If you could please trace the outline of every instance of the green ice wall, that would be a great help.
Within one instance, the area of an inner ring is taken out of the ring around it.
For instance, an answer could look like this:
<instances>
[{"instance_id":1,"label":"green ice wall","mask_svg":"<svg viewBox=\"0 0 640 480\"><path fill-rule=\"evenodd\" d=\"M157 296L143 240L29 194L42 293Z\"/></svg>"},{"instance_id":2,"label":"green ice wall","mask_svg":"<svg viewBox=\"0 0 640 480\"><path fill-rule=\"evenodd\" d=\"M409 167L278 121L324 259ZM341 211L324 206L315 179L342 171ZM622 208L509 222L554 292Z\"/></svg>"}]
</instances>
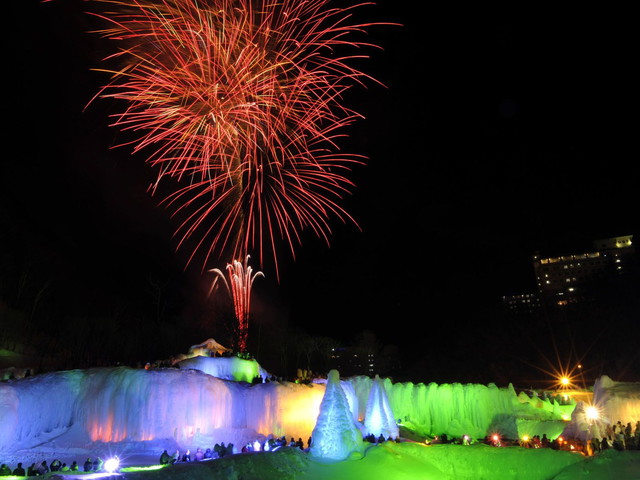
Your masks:
<instances>
[{"instance_id":1,"label":"green ice wall","mask_svg":"<svg viewBox=\"0 0 640 480\"><path fill-rule=\"evenodd\" d=\"M424 435L440 435L444 433L451 437L461 437L469 434L474 440L495 432L515 440L525 434L532 435L546 433L549 438L553 439L561 433L576 404L562 405L551 399L530 398L522 392L519 396L512 386L500 388L493 384L486 385L453 383L449 384L434 384L393 383L387 378L383 382L395 419L407 427ZM368 377L353 377L349 380L353 386L358 400L359 415L362 419L366 410L366 401L373 381Z\"/></svg>"}]
</instances>

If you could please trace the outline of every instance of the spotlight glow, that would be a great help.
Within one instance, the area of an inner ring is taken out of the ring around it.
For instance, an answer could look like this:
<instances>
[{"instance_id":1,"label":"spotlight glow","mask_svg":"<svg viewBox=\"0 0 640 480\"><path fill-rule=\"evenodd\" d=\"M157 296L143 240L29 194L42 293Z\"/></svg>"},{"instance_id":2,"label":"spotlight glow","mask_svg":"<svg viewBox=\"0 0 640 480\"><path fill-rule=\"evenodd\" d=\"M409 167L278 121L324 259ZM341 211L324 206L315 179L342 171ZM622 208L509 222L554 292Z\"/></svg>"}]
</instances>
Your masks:
<instances>
[{"instance_id":1,"label":"spotlight glow","mask_svg":"<svg viewBox=\"0 0 640 480\"><path fill-rule=\"evenodd\" d=\"M589 405L585 410L585 414L586 418L590 421L595 421L595 420L599 419L600 415L599 409L595 406L593 405Z\"/></svg>"},{"instance_id":2,"label":"spotlight glow","mask_svg":"<svg viewBox=\"0 0 640 480\"><path fill-rule=\"evenodd\" d=\"M103 467L107 472L111 473L117 471L119 467L119 463L120 463L118 456L110 458L104 463Z\"/></svg>"}]
</instances>

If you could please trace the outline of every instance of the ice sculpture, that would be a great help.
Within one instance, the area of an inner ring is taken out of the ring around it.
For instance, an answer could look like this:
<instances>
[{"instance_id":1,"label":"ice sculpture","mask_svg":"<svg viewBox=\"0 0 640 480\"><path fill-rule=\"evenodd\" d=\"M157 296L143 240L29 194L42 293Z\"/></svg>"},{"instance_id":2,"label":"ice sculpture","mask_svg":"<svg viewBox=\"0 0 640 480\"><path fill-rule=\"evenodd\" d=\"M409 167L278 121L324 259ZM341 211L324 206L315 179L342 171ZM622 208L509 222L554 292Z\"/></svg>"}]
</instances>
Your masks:
<instances>
[{"instance_id":1,"label":"ice sculpture","mask_svg":"<svg viewBox=\"0 0 640 480\"><path fill-rule=\"evenodd\" d=\"M376 438L382 435L386 440L390 437L394 439L399 436L399 430L391 408L389 402L384 386L379 376L376 375L370 390L366 408L363 433L366 435L373 434Z\"/></svg>"},{"instance_id":2,"label":"ice sculpture","mask_svg":"<svg viewBox=\"0 0 640 480\"><path fill-rule=\"evenodd\" d=\"M217 357L195 356L194 357L183 360L175 364L181 369L192 369L201 371L214 377L226 380L241 381L251 383L255 377L259 376L265 379L270 376L255 360L246 360L235 356L229 357Z\"/></svg>"},{"instance_id":3,"label":"ice sculpture","mask_svg":"<svg viewBox=\"0 0 640 480\"><path fill-rule=\"evenodd\" d=\"M320 406L320 410L315 427L312 433L312 440L310 450L311 455L317 458L340 461L345 459L353 452L361 450L363 442L361 433L354 422L347 398L340 384L339 374L337 370L330 370L325 392Z\"/></svg>"}]
</instances>

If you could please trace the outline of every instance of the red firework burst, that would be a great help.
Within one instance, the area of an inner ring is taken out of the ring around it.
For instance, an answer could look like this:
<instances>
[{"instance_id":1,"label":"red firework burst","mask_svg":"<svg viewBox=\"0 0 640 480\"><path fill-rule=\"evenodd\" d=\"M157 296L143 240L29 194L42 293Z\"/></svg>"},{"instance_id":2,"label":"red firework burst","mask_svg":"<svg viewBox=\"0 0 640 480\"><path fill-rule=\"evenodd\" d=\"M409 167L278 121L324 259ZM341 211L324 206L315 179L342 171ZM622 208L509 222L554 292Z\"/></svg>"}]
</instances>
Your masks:
<instances>
[{"instance_id":1,"label":"red firework burst","mask_svg":"<svg viewBox=\"0 0 640 480\"><path fill-rule=\"evenodd\" d=\"M94 0L115 7L100 16L108 21L108 27L98 33L121 43L121 49L108 59L119 61L110 81L99 95L126 101L127 107L114 118L113 125L136 133L133 151L150 150L147 160L159 172L152 191L167 176L179 181L181 186L162 200L186 218L176 230L180 245L194 237L196 246L188 262L202 248L206 253L203 267L211 255L230 249L231 258L244 258L252 248L258 251L260 263L268 252L277 263L276 242L284 240L294 254L302 230L309 229L328 242L330 217L353 222L352 218L338 203L353 185L347 176L352 165L363 160L361 156L339 153L336 141L343 127L350 125L360 115L341 104L344 91L370 77L350 65L357 56L337 54L345 48L371 45L348 38L372 24L352 24L352 10L364 4L341 8L328 8L328 0Z\"/></svg>"}]
</instances>

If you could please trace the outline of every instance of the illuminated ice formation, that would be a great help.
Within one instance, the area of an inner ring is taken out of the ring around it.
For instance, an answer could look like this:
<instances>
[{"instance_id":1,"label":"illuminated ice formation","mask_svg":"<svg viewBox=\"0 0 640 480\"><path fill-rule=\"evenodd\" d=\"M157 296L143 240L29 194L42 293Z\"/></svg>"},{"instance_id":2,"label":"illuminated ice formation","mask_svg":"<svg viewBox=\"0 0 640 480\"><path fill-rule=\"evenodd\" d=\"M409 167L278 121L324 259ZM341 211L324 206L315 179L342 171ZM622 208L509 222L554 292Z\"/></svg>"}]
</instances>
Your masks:
<instances>
[{"instance_id":1,"label":"illuminated ice formation","mask_svg":"<svg viewBox=\"0 0 640 480\"><path fill-rule=\"evenodd\" d=\"M344 460L353 452L360 451L362 447L362 435L353 420L353 416L349 408L349 403L340 383L338 370L330 370L325 392L322 400L315 428L313 429L310 453L315 457L330 460Z\"/></svg>"},{"instance_id":2,"label":"illuminated ice formation","mask_svg":"<svg viewBox=\"0 0 640 480\"><path fill-rule=\"evenodd\" d=\"M594 403L599 410L602 417L607 418L613 423L620 421L626 425L629 421L633 425L640 420L640 382L617 382L606 376L602 376L595 382L594 389Z\"/></svg>"},{"instance_id":3,"label":"illuminated ice formation","mask_svg":"<svg viewBox=\"0 0 640 480\"><path fill-rule=\"evenodd\" d=\"M215 377L252 379L256 372L263 372L257 363L233 358L200 357L178 368L153 369L101 368L49 373L0 383L0 450L29 449L52 440L78 445L94 442L141 442L169 440L185 448L231 442L238 446L269 435L307 439L312 434L327 386L320 381L309 384L269 382L254 385ZM479 385L393 383L388 379L373 380L368 377L354 377L339 381L341 395L348 407L338 410L349 418L348 422L341 417L341 425L350 427L360 419L364 421L370 396L376 382L383 386L395 419L420 433L461 437L465 434L478 439L495 429L511 439L522 433L557 436L558 425L564 426L561 417L569 418L576 405L562 405L523 394L517 396L513 389ZM622 412L622 407L615 407L622 394L612 397L614 390L609 388L609 408ZM336 406L338 390L334 384L326 400ZM337 372L329 377L337 382Z\"/></svg>"},{"instance_id":4,"label":"illuminated ice formation","mask_svg":"<svg viewBox=\"0 0 640 480\"><path fill-rule=\"evenodd\" d=\"M367 401L363 433L366 435L373 434L376 438L382 435L386 440L390 437L394 439L399 436L399 430L386 393L385 388L379 376L376 375L369 392L369 396Z\"/></svg>"},{"instance_id":5,"label":"illuminated ice formation","mask_svg":"<svg viewBox=\"0 0 640 480\"><path fill-rule=\"evenodd\" d=\"M381 379L393 413L400 421L423 434L432 435L446 434L458 438L467 435L474 439L481 438L491 431L498 431L509 438L518 438L523 433L532 434L532 423L542 429L534 433L557 436L564 426L563 417L569 418L576 404L562 405L556 402L529 397L525 394L518 396L511 385L506 388L500 388L493 384L486 385L476 384L434 384L392 383L389 378ZM365 419L369 393L374 382L371 378L365 376L351 377L348 381L353 385L358 399L358 412L359 418Z\"/></svg>"},{"instance_id":6,"label":"illuminated ice formation","mask_svg":"<svg viewBox=\"0 0 640 480\"><path fill-rule=\"evenodd\" d=\"M261 435L283 435L307 438L313 429L325 388L321 385L306 385L272 382L254 385L218 379L197 370L167 369L150 370L116 367L49 373L0 384L0 450L34 447L56 437L62 442L62 435L82 445L88 442L145 442L165 438L187 448L222 442L243 445Z\"/></svg>"},{"instance_id":7,"label":"illuminated ice formation","mask_svg":"<svg viewBox=\"0 0 640 480\"><path fill-rule=\"evenodd\" d=\"M340 384L344 393L346 397L353 420L356 424L360 422L359 409L359 400L353 385L349 379L341 379ZM313 384L319 384L326 385L328 379L317 378L313 380Z\"/></svg>"},{"instance_id":8,"label":"illuminated ice formation","mask_svg":"<svg viewBox=\"0 0 640 480\"><path fill-rule=\"evenodd\" d=\"M607 427L620 421L624 425L630 422L635 429L636 422L640 421L640 382L618 382L605 375L599 378L594 384L592 405L581 401L571 416L571 422L566 428L563 435L586 440L594 437L601 438L606 435Z\"/></svg>"},{"instance_id":9,"label":"illuminated ice formation","mask_svg":"<svg viewBox=\"0 0 640 480\"><path fill-rule=\"evenodd\" d=\"M242 381L251 383L256 376L260 376L264 379L270 376L255 360L246 360L235 356L229 357L217 357L196 356L183 360L175 365L182 369L195 369L217 378L236 381Z\"/></svg>"}]
</instances>

